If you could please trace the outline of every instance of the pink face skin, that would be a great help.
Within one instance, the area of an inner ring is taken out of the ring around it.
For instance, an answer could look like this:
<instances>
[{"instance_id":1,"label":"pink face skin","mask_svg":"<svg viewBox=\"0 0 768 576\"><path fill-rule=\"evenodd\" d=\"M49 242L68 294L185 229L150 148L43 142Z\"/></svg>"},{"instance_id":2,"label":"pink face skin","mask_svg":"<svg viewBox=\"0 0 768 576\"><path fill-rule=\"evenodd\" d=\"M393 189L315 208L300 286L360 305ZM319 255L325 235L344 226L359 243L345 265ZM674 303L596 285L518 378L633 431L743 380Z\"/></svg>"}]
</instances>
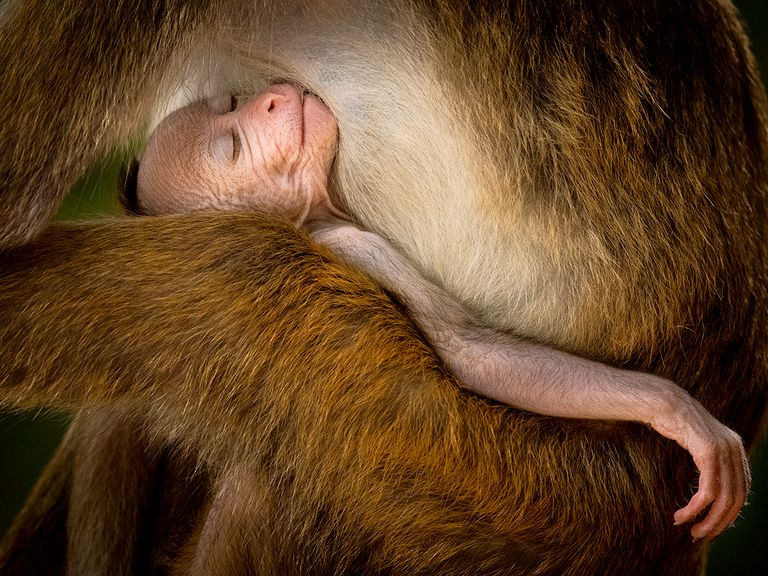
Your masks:
<instances>
[{"instance_id":1,"label":"pink face skin","mask_svg":"<svg viewBox=\"0 0 768 576\"><path fill-rule=\"evenodd\" d=\"M175 213L206 209L256 208L287 216L299 225L309 220L346 216L332 205L328 192L328 175L336 152L338 134L336 121L326 106L316 96L304 95L293 85L272 85L264 91L247 99L228 96L194 103L171 114L161 122L149 140L141 160L137 184L138 203L144 213L151 215Z\"/></svg>"}]
</instances>

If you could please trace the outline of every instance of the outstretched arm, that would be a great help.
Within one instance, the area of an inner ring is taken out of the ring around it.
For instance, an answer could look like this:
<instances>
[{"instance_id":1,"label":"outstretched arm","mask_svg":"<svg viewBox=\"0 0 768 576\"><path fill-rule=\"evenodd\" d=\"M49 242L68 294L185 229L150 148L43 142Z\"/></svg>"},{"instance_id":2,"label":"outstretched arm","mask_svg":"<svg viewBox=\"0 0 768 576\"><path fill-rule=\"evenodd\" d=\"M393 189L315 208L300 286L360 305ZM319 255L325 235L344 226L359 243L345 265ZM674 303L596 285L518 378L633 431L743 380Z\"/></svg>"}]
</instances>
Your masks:
<instances>
[{"instance_id":1,"label":"outstretched arm","mask_svg":"<svg viewBox=\"0 0 768 576\"><path fill-rule=\"evenodd\" d=\"M675 441L690 453L700 471L699 489L687 505L674 513L675 524L690 522L708 507L710 512L690 529L695 539L715 537L732 523L745 503L750 483L749 467L742 441L738 434L722 424L684 390L670 381L648 373L623 370L530 342L483 327L457 302L444 291L421 276L418 271L383 238L345 223L318 225L313 235L316 240L328 246L350 263L367 272L380 284L397 295L407 306L413 320L427 336L440 356L468 389L492 399L537 413L561 417L639 421L649 425L660 434Z\"/></svg>"}]
</instances>

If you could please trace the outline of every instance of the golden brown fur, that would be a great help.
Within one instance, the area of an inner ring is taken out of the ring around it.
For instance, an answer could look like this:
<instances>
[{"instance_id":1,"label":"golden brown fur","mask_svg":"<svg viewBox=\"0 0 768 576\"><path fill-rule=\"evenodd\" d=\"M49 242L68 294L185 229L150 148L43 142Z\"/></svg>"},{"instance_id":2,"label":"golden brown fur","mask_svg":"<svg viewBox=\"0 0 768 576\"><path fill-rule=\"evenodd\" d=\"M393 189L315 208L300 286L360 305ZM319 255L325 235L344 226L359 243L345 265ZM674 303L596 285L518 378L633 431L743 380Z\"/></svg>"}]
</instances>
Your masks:
<instances>
[{"instance_id":1,"label":"golden brown fur","mask_svg":"<svg viewBox=\"0 0 768 576\"><path fill-rule=\"evenodd\" d=\"M766 167L765 98L732 6L718 2L602 2L477 3L468 9L441 2L373 4L368 12L330 4L304 7L309 24L284 19L291 7L238 12L225 1L180 13L174 1L160 4L153 16L124 5L105 11L84 2L70 21L48 3L27 2L9 11L0 38L0 113L3 244L11 246L29 238L84 167L164 105L158 93L177 87L175 104L209 91L250 82L257 71L300 81L324 97L338 117L342 140L336 177L340 197L360 223L389 237L429 275L496 327L601 360L660 373L682 385L752 444L766 408ZM171 573L261 573L544 574L698 574L707 548L690 543L686 527L671 527L671 512L687 498L694 471L683 452L639 425L567 421L506 409L460 392L406 316L370 280L342 265L286 223L255 214L217 214L57 226L0 258L0 401L6 405L86 409L77 424L59 456L6 541L0 559L2 573L25 574L40 560L35 542L63 542L62 498L69 498L68 555L56 554L46 569L118 573L161 567ZM135 538L128 547L88 531L107 514L117 515ZM63 52L60 41L78 32L93 41ZM114 492L99 487L115 468L126 471ZM188 68L198 74L189 94L177 80ZM141 456L130 450L133 435L143 440ZM102 428L118 439L97 441ZM119 568L94 565L105 557Z\"/></svg>"}]
</instances>

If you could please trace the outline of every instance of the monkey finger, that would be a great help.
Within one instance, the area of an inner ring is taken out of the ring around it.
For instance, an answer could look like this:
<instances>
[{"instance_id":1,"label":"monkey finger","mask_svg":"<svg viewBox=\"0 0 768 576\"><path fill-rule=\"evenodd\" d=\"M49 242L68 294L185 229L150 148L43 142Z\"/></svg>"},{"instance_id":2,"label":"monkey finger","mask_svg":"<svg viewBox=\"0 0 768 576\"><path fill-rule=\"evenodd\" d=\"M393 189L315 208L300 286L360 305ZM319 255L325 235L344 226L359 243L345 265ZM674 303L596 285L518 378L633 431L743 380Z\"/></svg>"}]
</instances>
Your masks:
<instances>
[{"instance_id":1,"label":"monkey finger","mask_svg":"<svg viewBox=\"0 0 768 576\"><path fill-rule=\"evenodd\" d=\"M716 500L706 518L700 523L692 527L692 535L697 539L701 538L712 539L733 524L746 501L751 481L751 476L745 450L739 438L728 455L730 460L726 463L730 466L730 475L724 475L720 488L720 495Z\"/></svg>"},{"instance_id":2,"label":"monkey finger","mask_svg":"<svg viewBox=\"0 0 768 576\"><path fill-rule=\"evenodd\" d=\"M720 534L724 530L735 520L736 515L729 512L732 510L732 500L726 497L716 499L706 517L700 522L693 525L691 529L691 535L695 541L703 540L710 541Z\"/></svg>"},{"instance_id":3,"label":"monkey finger","mask_svg":"<svg viewBox=\"0 0 768 576\"><path fill-rule=\"evenodd\" d=\"M714 502L718 495L718 488L722 474L722 466L718 458L710 458L708 457L703 459L699 458L693 458L700 472L698 489L686 506L676 511L674 515L675 525L680 525L688 522L692 520L708 506Z\"/></svg>"},{"instance_id":4,"label":"monkey finger","mask_svg":"<svg viewBox=\"0 0 768 576\"><path fill-rule=\"evenodd\" d=\"M691 533L695 540L705 539L710 540L718 535L730 525L736 518L746 499L746 489L747 481L744 475L744 468L739 449L727 451L723 454L720 468L721 472L717 486L717 494L706 517L691 528Z\"/></svg>"},{"instance_id":5,"label":"monkey finger","mask_svg":"<svg viewBox=\"0 0 768 576\"><path fill-rule=\"evenodd\" d=\"M674 525L680 525L691 521L716 499L716 495L700 487L699 491L696 492L687 505L675 512L674 517Z\"/></svg>"}]
</instances>

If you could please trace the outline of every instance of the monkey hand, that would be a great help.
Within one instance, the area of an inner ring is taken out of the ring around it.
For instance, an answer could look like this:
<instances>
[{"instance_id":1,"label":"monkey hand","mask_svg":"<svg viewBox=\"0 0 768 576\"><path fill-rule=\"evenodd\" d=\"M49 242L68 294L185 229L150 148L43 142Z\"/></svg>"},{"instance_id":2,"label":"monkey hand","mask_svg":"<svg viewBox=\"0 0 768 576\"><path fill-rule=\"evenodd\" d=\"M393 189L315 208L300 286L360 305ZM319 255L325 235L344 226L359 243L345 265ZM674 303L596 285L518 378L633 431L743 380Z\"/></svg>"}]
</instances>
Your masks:
<instances>
[{"instance_id":1,"label":"monkey hand","mask_svg":"<svg viewBox=\"0 0 768 576\"><path fill-rule=\"evenodd\" d=\"M691 531L694 540L711 540L733 523L746 500L751 482L750 468L742 441L738 434L718 421L696 400L680 390L666 410L661 410L650 424L660 434L675 441L690 453L700 473L698 489L686 506L676 511L674 517L676 526L693 520L709 506L706 516L692 526Z\"/></svg>"}]
</instances>

